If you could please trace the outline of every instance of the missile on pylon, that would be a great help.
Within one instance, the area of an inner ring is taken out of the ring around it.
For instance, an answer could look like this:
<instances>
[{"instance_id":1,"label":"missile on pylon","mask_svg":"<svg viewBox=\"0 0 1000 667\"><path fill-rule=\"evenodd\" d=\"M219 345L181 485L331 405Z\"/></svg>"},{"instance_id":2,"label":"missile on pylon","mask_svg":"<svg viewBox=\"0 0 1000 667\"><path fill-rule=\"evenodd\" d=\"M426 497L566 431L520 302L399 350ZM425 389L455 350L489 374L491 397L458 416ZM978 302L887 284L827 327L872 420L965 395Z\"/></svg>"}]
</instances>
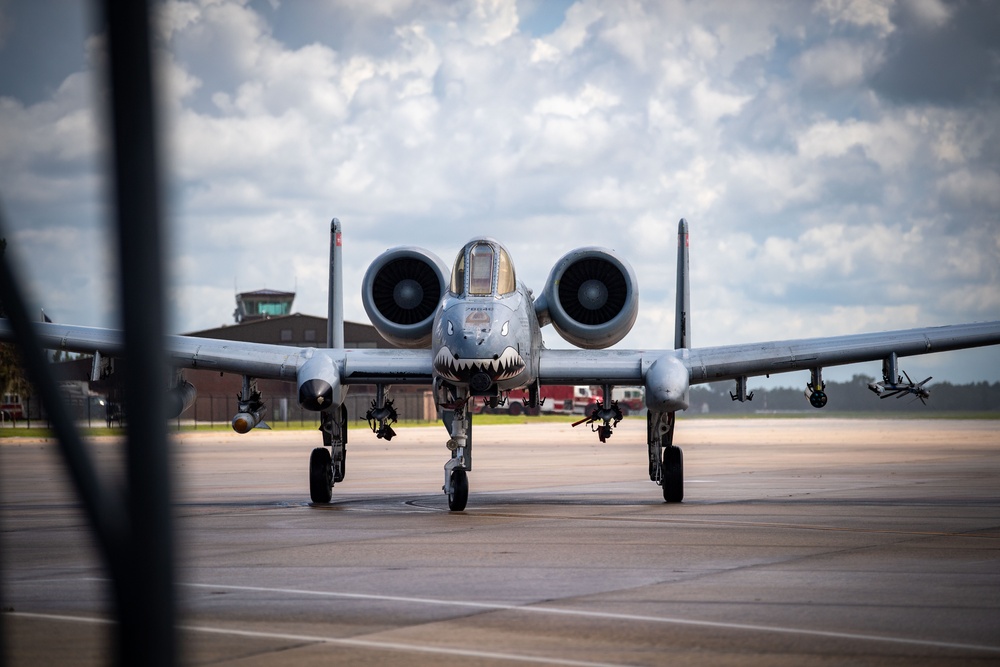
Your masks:
<instances>
[{"instance_id":1,"label":"missile on pylon","mask_svg":"<svg viewBox=\"0 0 1000 667\"><path fill-rule=\"evenodd\" d=\"M232 420L232 427L237 433L244 434L255 428L271 429L263 420L264 408L261 409L253 411L246 411L237 413Z\"/></svg>"}]
</instances>

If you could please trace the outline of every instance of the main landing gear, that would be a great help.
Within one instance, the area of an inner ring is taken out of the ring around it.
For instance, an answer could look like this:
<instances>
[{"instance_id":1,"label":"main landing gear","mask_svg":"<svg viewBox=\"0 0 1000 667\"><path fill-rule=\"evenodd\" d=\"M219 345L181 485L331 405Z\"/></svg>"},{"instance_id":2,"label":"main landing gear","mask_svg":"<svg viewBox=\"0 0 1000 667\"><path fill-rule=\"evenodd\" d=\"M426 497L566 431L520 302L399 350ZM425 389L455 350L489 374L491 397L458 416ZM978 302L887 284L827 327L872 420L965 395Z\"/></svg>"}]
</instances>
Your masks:
<instances>
[{"instance_id":1,"label":"main landing gear","mask_svg":"<svg viewBox=\"0 0 1000 667\"><path fill-rule=\"evenodd\" d=\"M333 478L332 459L330 451L323 447L316 447L312 452L310 457L309 470L310 496L313 503L328 504L332 498Z\"/></svg>"},{"instance_id":2,"label":"main landing gear","mask_svg":"<svg viewBox=\"0 0 1000 667\"><path fill-rule=\"evenodd\" d=\"M347 413L346 406L342 405L322 412L320 429L323 435L324 447L317 447L311 453L309 467L310 496L313 503L324 504L331 502L333 485L344 480L346 472Z\"/></svg>"},{"instance_id":3,"label":"main landing gear","mask_svg":"<svg viewBox=\"0 0 1000 667\"><path fill-rule=\"evenodd\" d=\"M670 503L681 503L684 495L683 482L683 459L682 450L672 444L675 422L675 413L647 412L647 440L649 451L649 478L662 487L664 501Z\"/></svg>"}]
</instances>

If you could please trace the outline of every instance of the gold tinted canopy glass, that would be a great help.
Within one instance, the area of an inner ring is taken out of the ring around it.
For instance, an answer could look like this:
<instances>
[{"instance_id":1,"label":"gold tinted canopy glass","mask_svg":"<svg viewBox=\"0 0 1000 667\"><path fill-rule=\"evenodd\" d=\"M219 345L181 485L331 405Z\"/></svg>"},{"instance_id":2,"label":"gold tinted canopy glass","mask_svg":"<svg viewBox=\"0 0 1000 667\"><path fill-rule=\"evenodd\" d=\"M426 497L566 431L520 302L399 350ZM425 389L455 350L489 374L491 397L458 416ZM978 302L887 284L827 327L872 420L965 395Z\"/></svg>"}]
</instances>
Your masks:
<instances>
[{"instance_id":1,"label":"gold tinted canopy glass","mask_svg":"<svg viewBox=\"0 0 1000 667\"><path fill-rule=\"evenodd\" d=\"M494 249L488 244L477 244L471 249L469 260L470 265L469 284L469 294L474 295L488 295L492 293L492 284L494 260Z\"/></svg>"}]
</instances>

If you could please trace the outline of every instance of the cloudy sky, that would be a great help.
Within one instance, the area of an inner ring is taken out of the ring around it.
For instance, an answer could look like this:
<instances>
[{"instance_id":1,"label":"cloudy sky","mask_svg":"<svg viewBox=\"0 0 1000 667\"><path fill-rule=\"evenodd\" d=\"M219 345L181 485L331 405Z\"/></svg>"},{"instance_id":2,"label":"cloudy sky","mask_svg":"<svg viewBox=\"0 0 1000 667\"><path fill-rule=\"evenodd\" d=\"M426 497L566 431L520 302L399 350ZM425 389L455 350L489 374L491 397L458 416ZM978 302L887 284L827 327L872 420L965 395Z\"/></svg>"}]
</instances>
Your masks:
<instances>
[{"instance_id":1,"label":"cloudy sky","mask_svg":"<svg viewBox=\"0 0 1000 667\"><path fill-rule=\"evenodd\" d=\"M366 322L359 296L361 277L374 256L396 244L425 246L450 264L460 246L475 235L494 235L511 249L519 278L539 292L556 257L582 244L612 247L631 262L639 279L641 302L638 323L619 348L672 346L675 234L679 217L691 222L694 344L709 345L1000 319L1000 11L992 1L819 0L815 2L464 0L283 1L195 0L156 4L158 68L167 174L171 330L188 332L232 322L235 292L266 288L297 291L295 311L325 316L329 220L337 216L344 224L346 315ZM108 226L101 27L84 2L0 0L0 198L10 244L20 258L34 298L55 321L104 326L117 324L114 257ZM993 349L908 360L903 368L953 381L1000 380L1000 351ZM881 371L873 364L826 372L831 379ZM549 346L566 346L548 329ZM783 376L781 385L806 379Z\"/></svg>"}]
</instances>

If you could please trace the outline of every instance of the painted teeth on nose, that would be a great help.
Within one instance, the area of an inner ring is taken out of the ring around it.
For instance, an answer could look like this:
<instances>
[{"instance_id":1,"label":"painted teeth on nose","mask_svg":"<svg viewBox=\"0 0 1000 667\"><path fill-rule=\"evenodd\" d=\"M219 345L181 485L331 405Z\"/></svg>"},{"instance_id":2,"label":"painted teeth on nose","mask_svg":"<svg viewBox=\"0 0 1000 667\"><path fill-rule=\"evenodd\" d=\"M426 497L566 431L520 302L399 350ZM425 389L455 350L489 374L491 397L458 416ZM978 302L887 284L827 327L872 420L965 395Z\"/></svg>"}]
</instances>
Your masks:
<instances>
[{"instance_id":1,"label":"painted teeth on nose","mask_svg":"<svg viewBox=\"0 0 1000 667\"><path fill-rule=\"evenodd\" d=\"M508 379L517 375L524 369L524 362L517 351L510 347L506 348L500 355L496 355L492 358L457 358L451 350L445 346L440 349L434 361L435 366L441 374L455 380L460 380L462 376L475 373L485 373L498 380Z\"/></svg>"}]
</instances>

